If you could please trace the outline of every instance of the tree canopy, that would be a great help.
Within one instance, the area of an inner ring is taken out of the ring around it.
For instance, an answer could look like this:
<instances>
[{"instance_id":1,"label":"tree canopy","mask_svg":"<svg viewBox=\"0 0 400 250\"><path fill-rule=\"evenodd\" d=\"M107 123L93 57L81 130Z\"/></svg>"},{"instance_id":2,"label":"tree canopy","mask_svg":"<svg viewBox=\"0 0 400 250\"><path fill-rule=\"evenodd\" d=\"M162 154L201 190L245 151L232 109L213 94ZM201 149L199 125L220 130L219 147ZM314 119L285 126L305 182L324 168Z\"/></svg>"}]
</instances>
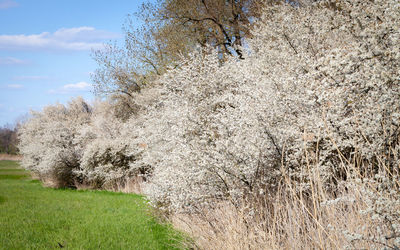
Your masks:
<instances>
[{"instance_id":1,"label":"tree canopy","mask_svg":"<svg viewBox=\"0 0 400 250\"><path fill-rule=\"evenodd\" d=\"M131 93L138 92L145 86L151 84L155 78L161 75L170 67L178 67L177 63L181 57L185 57L196 48L210 46L218 50L221 62L232 56L244 59L242 48L246 38L251 37L250 28L260 16L261 7L269 1L255 0L159 0L154 3L144 3L139 11L128 17L124 26L125 38L124 47L120 47L115 44L107 44L104 49L95 51L93 55L99 66L94 75L95 91L98 95L109 95L119 100L133 97ZM134 24L138 22L144 23L139 28ZM272 0L268 2L278 2Z\"/></svg>"}]
</instances>

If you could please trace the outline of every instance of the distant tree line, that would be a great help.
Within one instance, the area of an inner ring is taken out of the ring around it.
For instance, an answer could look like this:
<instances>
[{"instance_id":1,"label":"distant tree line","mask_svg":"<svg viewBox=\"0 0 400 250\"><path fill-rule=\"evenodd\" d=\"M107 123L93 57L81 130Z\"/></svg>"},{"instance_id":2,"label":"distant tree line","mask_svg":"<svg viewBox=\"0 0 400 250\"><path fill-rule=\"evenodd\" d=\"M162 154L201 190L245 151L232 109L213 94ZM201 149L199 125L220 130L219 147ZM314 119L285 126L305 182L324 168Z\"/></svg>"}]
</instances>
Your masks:
<instances>
[{"instance_id":1,"label":"distant tree line","mask_svg":"<svg viewBox=\"0 0 400 250\"><path fill-rule=\"evenodd\" d=\"M17 143L18 142L17 135L17 127L13 127L9 125L4 125L6 126L0 127L0 153L15 154L19 153L18 152Z\"/></svg>"}]
</instances>

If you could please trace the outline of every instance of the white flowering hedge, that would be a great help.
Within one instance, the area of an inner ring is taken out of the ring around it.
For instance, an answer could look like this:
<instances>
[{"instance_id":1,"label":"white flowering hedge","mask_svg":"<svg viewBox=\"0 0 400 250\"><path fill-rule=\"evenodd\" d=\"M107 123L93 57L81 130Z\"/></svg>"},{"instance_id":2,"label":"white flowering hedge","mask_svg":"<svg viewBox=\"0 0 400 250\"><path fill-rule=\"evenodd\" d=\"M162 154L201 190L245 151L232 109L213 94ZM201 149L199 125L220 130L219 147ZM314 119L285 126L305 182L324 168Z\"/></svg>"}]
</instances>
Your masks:
<instances>
[{"instance_id":1,"label":"white flowering hedge","mask_svg":"<svg viewBox=\"0 0 400 250\"><path fill-rule=\"evenodd\" d=\"M66 107L60 104L45 107L42 112L32 112L31 117L19 130L20 148L23 158L22 165L26 168L37 174L43 180L54 186L74 186L74 182L75 176L73 172L80 166L80 161L83 150L83 145L78 142L79 132L82 127L89 122L91 114L91 107L81 98L73 99Z\"/></svg>"},{"instance_id":2,"label":"white flowering hedge","mask_svg":"<svg viewBox=\"0 0 400 250\"><path fill-rule=\"evenodd\" d=\"M266 192L273 189L281 175L281 166L299 183L299 188L307 188L307 169L310 165L321 174L327 187L333 190L339 181L347 178L346 166L356 162L361 172L378 171L378 166L384 165L397 175L399 170L400 96L399 74L400 52L399 26L400 22L400 6L399 1L321 1L311 6L299 8L291 5L281 5L268 8L249 42L249 54L244 61L231 60L221 67L215 53L205 56L200 52L183 62L181 68L169 71L161 80L163 87L162 99L163 111L155 110L160 120L150 122L146 129L153 131L155 140L151 144L155 152L161 151L148 192L151 198L163 204L170 204L174 209L191 208L215 199L230 199L237 200L247 193Z\"/></svg>"},{"instance_id":3,"label":"white flowering hedge","mask_svg":"<svg viewBox=\"0 0 400 250\"><path fill-rule=\"evenodd\" d=\"M147 147L143 140L140 122L140 117L136 116L124 123L116 117L115 110L113 106L107 103L97 103L94 107L94 111L90 121L81 131L80 137L81 143L84 147L83 154L80 163L80 167L75 172L83 181L94 187L100 188L120 182L133 177L141 176L146 177L150 170L149 165L142 161L144 152Z\"/></svg>"},{"instance_id":4,"label":"white flowering hedge","mask_svg":"<svg viewBox=\"0 0 400 250\"><path fill-rule=\"evenodd\" d=\"M146 147L140 137L140 125L133 119L129 122L124 123L116 117L114 107L107 102L97 102L92 106L88 104L81 98L75 98L66 106L59 104L52 106L48 106L41 112L32 112L31 118L19 129L20 147L23 157L22 165L33 172L50 186L61 187L75 187L79 185L90 186L94 188L100 188L112 185L120 181L134 177L147 175L151 168L142 161L142 155ZM136 137L134 131L138 131Z\"/></svg>"},{"instance_id":5,"label":"white flowering hedge","mask_svg":"<svg viewBox=\"0 0 400 250\"><path fill-rule=\"evenodd\" d=\"M60 105L48 107L41 112L37 112L21 129L21 151L24 156L23 166L43 176L50 174L62 180L67 172L65 182L70 185L73 181L86 181L100 187L110 182L126 177L145 174L150 177L145 189L149 198L156 204L170 210L193 210L205 205L212 205L215 201L228 199L236 203L249 194L263 194L275 189L284 171L297 181L299 190L307 190L310 184L306 173L316 171L320 173L327 188L333 191L339 182L350 177L346 167L354 163L362 173L378 171L380 166L386 166L394 179L398 178L400 148L399 144L400 124L400 3L396 0L361 1L357 0L319 1L308 6L282 4L266 8L263 15L247 44L248 54L244 60L231 59L221 65L217 55L208 48L196 50L190 57L182 60L179 67L166 73L151 87L134 97L140 108L138 114L122 121L118 119L110 105L105 103L86 109L82 100L76 99L67 107Z\"/></svg>"}]
</instances>

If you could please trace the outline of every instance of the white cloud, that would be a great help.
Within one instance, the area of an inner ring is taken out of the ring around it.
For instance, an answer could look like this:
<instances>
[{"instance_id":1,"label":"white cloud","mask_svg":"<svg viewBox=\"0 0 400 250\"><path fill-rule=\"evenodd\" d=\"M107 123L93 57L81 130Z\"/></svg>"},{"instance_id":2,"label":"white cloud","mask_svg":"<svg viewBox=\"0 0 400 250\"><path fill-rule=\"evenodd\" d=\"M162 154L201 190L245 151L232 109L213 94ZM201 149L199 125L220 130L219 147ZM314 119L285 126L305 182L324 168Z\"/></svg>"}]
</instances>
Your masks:
<instances>
[{"instance_id":1,"label":"white cloud","mask_svg":"<svg viewBox=\"0 0 400 250\"><path fill-rule=\"evenodd\" d=\"M5 57L1 58L0 56L0 65L18 65L27 64L28 62L24 60L19 59L11 57Z\"/></svg>"},{"instance_id":2,"label":"white cloud","mask_svg":"<svg viewBox=\"0 0 400 250\"><path fill-rule=\"evenodd\" d=\"M11 84L7 85L7 88L14 89L19 89L23 88L23 85L17 84Z\"/></svg>"},{"instance_id":3,"label":"white cloud","mask_svg":"<svg viewBox=\"0 0 400 250\"><path fill-rule=\"evenodd\" d=\"M91 85L89 83L85 82L77 82L79 83L72 84L68 84L63 86L63 89L68 90L83 90L88 89Z\"/></svg>"},{"instance_id":4,"label":"white cloud","mask_svg":"<svg viewBox=\"0 0 400 250\"><path fill-rule=\"evenodd\" d=\"M24 35L26 34L14 35L0 35L0 49L7 50L73 50L78 51L83 50L98 49L102 47L104 41L117 38L120 34L101 30L97 30L92 27L85 27L69 28L62 28L53 33L45 32L38 34Z\"/></svg>"},{"instance_id":5,"label":"white cloud","mask_svg":"<svg viewBox=\"0 0 400 250\"><path fill-rule=\"evenodd\" d=\"M12 0L4 0L0 1L0 9L6 9L19 6L20 5L16 2Z\"/></svg>"},{"instance_id":6,"label":"white cloud","mask_svg":"<svg viewBox=\"0 0 400 250\"><path fill-rule=\"evenodd\" d=\"M73 92L87 91L91 89L91 84L90 84L86 82L77 82L79 83L67 84L65 85L60 88L55 90L53 89L49 91L48 92L48 93L53 94L65 94Z\"/></svg>"}]
</instances>

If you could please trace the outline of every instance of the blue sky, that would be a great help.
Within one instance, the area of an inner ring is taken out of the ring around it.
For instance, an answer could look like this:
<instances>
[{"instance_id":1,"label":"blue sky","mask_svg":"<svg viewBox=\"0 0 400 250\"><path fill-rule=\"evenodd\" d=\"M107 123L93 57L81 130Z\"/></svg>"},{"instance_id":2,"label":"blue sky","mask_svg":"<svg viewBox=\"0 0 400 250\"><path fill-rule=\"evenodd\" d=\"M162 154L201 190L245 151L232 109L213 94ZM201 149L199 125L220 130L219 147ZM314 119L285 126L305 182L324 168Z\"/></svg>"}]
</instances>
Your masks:
<instances>
[{"instance_id":1,"label":"blue sky","mask_svg":"<svg viewBox=\"0 0 400 250\"><path fill-rule=\"evenodd\" d=\"M67 103L73 96L82 96L89 101L94 99L91 86L90 74L97 68L96 64L91 57L91 49L100 49L102 44L111 40L123 41L122 27L128 15L136 11L144 0L6 0L0 0L0 126L7 124L12 124L31 110L39 110L44 106L58 102Z\"/></svg>"}]
</instances>

